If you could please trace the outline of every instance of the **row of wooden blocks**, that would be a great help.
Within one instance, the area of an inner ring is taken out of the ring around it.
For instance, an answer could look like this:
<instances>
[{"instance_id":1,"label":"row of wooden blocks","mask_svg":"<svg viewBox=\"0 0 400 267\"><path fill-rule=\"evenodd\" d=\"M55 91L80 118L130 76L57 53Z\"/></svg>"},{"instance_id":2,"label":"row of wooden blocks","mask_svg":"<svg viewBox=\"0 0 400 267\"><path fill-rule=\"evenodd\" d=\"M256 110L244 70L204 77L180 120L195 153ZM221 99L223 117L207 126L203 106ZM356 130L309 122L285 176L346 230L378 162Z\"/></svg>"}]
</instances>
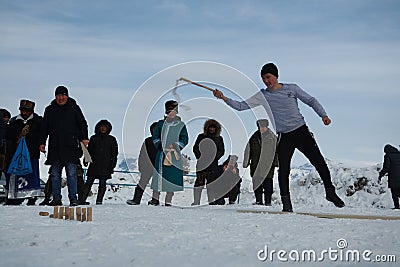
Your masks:
<instances>
[{"instance_id":1,"label":"row of wooden blocks","mask_svg":"<svg viewBox=\"0 0 400 267\"><path fill-rule=\"evenodd\" d=\"M54 206L54 209L53 214L50 215L51 218L63 219L68 220L75 220L75 215L74 217L75 211L75 207ZM76 207L76 220L81 222L88 221L92 221L92 207L83 208L79 207Z\"/></svg>"}]
</instances>

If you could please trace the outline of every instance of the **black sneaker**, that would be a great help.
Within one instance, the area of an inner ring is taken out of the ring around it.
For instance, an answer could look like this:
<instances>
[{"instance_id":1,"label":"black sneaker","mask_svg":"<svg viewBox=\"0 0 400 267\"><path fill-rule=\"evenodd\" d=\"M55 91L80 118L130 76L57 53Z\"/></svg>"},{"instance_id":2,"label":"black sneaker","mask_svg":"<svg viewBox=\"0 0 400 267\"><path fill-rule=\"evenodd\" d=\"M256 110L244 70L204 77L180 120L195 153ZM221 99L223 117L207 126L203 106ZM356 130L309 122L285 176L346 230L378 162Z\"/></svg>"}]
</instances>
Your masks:
<instances>
[{"instance_id":1,"label":"black sneaker","mask_svg":"<svg viewBox=\"0 0 400 267\"><path fill-rule=\"evenodd\" d=\"M102 205L102 202L96 202L96 205Z\"/></svg>"},{"instance_id":2,"label":"black sneaker","mask_svg":"<svg viewBox=\"0 0 400 267\"><path fill-rule=\"evenodd\" d=\"M47 205L52 206L62 206L63 204L61 200L59 199L54 199Z\"/></svg>"},{"instance_id":3,"label":"black sneaker","mask_svg":"<svg viewBox=\"0 0 400 267\"><path fill-rule=\"evenodd\" d=\"M156 199L152 198L149 202L148 200L148 205L158 206L159 205L159 201Z\"/></svg>"},{"instance_id":4,"label":"black sneaker","mask_svg":"<svg viewBox=\"0 0 400 267\"><path fill-rule=\"evenodd\" d=\"M78 206L79 204L78 200L77 199L73 199L71 200L70 201L70 206Z\"/></svg>"},{"instance_id":5,"label":"black sneaker","mask_svg":"<svg viewBox=\"0 0 400 267\"><path fill-rule=\"evenodd\" d=\"M129 205L139 205L141 204L137 202L132 199L133 200L128 200L125 202Z\"/></svg>"},{"instance_id":6,"label":"black sneaker","mask_svg":"<svg viewBox=\"0 0 400 267\"><path fill-rule=\"evenodd\" d=\"M331 202L337 207L341 208L345 206L345 204L339 197L336 193L334 188L327 188L326 191L326 199Z\"/></svg>"}]
</instances>

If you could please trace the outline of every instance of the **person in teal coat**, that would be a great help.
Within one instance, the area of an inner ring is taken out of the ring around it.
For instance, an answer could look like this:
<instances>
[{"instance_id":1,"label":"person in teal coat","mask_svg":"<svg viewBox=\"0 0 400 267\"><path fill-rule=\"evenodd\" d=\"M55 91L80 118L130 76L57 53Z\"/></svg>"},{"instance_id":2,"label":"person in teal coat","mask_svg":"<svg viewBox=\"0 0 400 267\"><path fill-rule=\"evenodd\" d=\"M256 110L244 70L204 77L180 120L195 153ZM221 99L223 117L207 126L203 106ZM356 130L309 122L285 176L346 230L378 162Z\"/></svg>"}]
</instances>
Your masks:
<instances>
[{"instance_id":1,"label":"person in teal coat","mask_svg":"<svg viewBox=\"0 0 400 267\"><path fill-rule=\"evenodd\" d=\"M155 129L152 135L152 139L157 151L155 162L155 169L151 185L151 189L153 189L153 194L152 199L147 203L150 205L159 205L160 192L166 192L165 202L165 206L171 206L173 194L177 191L183 191L183 168L181 151L188 143L188 134L185 123L181 121L181 117L177 116L178 110L178 102L171 100L165 103L165 111L166 115L163 120L159 120Z\"/></svg>"}]
</instances>

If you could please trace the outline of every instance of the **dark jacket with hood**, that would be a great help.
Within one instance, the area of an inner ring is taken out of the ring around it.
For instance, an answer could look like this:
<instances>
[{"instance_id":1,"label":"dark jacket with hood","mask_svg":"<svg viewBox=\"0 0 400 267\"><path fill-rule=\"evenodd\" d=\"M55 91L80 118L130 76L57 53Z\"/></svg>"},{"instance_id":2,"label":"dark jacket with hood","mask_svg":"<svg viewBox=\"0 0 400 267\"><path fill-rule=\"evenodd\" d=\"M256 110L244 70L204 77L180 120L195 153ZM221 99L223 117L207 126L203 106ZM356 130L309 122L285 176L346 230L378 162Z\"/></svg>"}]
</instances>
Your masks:
<instances>
[{"instance_id":1,"label":"dark jacket with hood","mask_svg":"<svg viewBox=\"0 0 400 267\"><path fill-rule=\"evenodd\" d=\"M19 115L15 117L11 118L7 128L7 133L6 135L8 147L7 150L7 162L10 163L13 156L17 148L19 139L22 129L27 125L29 126L28 131L25 137L26 144L31 158L40 159L40 153L39 149L40 143L40 132L42 121L42 117L36 114L37 113L33 113L30 117L25 120Z\"/></svg>"},{"instance_id":2,"label":"dark jacket with hood","mask_svg":"<svg viewBox=\"0 0 400 267\"><path fill-rule=\"evenodd\" d=\"M394 147L390 145L386 145L384 148L385 155L384 158L383 168L382 169L379 173L379 177L383 177L387 172L388 174L388 187L391 188L400 188L400 151Z\"/></svg>"},{"instance_id":3,"label":"dark jacket with hood","mask_svg":"<svg viewBox=\"0 0 400 267\"><path fill-rule=\"evenodd\" d=\"M49 106L45 109L40 137L40 144L46 144L47 138L48 136L49 138L47 159L45 163L47 165L51 165L56 162L72 163L77 164L79 163L79 158L78 151L80 145L79 142L88 138L88 125L80 108L77 104L75 100L69 97L66 104L62 106L59 106L54 99Z\"/></svg>"},{"instance_id":4,"label":"dark jacket with hood","mask_svg":"<svg viewBox=\"0 0 400 267\"><path fill-rule=\"evenodd\" d=\"M218 160L223 156L225 152L223 139L220 135L221 131L221 126L219 122L213 119L210 119L205 122L203 129L203 133L199 134L197 138L193 147L193 151L195 156L197 160L196 168L197 172L206 171L215 171L218 166ZM211 125L215 125L216 129L214 134L209 134L209 129Z\"/></svg>"},{"instance_id":5,"label":"dark jacket with hood","mask_svg":"<svg viewBox=\"0 0 400 267\"><path fill-rule=\"evenodd\" d=\"M89 141L88 150L91 156L93 162L89 166L88 170L87 175L91 177L111 179L111 175L117 163L118 150L118 146L117 141L115 137L110 135L111 129L112 131L112 126L110 122L106 120L101 120L96 124L95 129L95 135L91 136ZM99 128L103 125L107 126L107 130L106 133L101 133Z\"/></svg>"}]
</instances>

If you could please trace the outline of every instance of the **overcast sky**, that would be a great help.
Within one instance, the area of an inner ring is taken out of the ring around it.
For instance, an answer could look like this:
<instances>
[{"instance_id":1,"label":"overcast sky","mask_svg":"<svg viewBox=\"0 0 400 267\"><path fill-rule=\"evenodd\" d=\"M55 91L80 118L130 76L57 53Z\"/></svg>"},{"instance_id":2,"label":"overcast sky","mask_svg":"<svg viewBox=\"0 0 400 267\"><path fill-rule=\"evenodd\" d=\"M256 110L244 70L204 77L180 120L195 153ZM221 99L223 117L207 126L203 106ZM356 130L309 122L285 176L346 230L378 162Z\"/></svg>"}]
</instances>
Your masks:
<instances>
[{"instance_id":1,"label":"overcast sky","mask_svg":"<svg viewBox=\"0 0 400 267\"><path fill-rule=\"evenodd\" d=\"M324 156L337 161L361 161L377 163L383 160L383 146L389 142L397 147L400 143L399 103L400 89L400 2L387 0L322 1L318 0L286 1L94 1L0 0L0 107L10 110L14 116L18 113L19 99L26 98L36 102L36 112L41 115L54 96L55 86L62 84L69 88L71 97L77 100L87 119L91 135L97 121L106 118L113 124L112 134L117 137L122 151L136 155L139 146L148 132L140 117L148 117L149 103L137 103L131 100L139 88L158 73L182 63L197 61L215 62L236 70L256 83L249 91L264 87L259 74L261 66L268 62L276 63L280 72L279 82L296 83L319 100L333 121L327 128L308 106L299 105L308 125L314 133ZM138 126L130 134L133 143L123 149L122 141L124 118L130 103L135 103L135 116L124 123ZM144 92L158 101L151 106L160 106L164 100L160 93L172 88L179 74L160 88L149 88ZM210 112L223 104L215 100L206 90L193 97L202 97L203 105ZM234 90L240 98L245 89L226 84L226 78L215 75L209 83ZM185 152L189 154L201 127L188 124L191 142ZM200 71L187 78L206 82L209 77ZM221 119L227 133L233 131L231 121ZM249 121L244 124L248 132L256 131L255 124ZM306 161L298 155L295 162L299 164ZM163 116L161 107L158 118ZM241 140L231 142L246 142Z\"/></svg>"}]
</instances>

